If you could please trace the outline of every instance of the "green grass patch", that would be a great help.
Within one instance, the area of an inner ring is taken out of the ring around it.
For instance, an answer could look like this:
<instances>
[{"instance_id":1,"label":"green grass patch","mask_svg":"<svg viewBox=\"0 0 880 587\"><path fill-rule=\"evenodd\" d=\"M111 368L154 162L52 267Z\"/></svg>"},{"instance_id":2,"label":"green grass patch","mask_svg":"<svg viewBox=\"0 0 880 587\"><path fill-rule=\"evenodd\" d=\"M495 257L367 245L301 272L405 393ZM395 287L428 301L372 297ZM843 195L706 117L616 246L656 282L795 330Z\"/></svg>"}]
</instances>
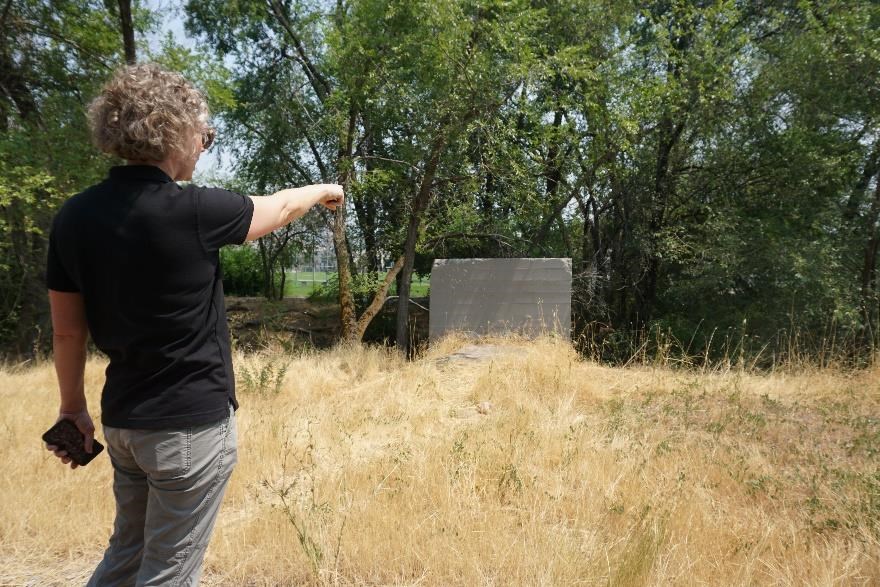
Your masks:
<instances>
[{"instance_id":1,"label":"green grass patch","mask_svg":"<svg viewBox=\"0 0 880 587\"><path fill-rule=\"evenodd\" d=\"M308 297L312 292L330 278L336 276L335 272L298 272L288 271L285 286L285 297L304 298ZM427 297L429 294L429 277L420 278L415 275L411 282L411 297ZM388 295L396 295L396 288L393 283ZM383 279L387 273L386 271L381 274Z\"/></svg>"}]
</instances>

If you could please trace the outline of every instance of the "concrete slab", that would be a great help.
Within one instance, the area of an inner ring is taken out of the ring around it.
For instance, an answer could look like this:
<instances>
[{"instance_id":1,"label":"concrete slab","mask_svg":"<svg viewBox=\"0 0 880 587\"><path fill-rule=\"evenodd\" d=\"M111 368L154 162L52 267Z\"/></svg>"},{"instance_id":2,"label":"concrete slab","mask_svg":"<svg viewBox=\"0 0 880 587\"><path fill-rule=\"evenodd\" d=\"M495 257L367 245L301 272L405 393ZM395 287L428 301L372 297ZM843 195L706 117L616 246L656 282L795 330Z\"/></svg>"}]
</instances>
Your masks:
<instances>
[{"instance_id":1,"label":"concrete slab","mask_svg":"<svg viewBox=\"0 0 880 587\"><path fill-rule=\"evenodd\" d=\"M570 338L571 332L571 260L563 258L507 258L503 259L439 259L434 262L430 282L431 302L429 336L432 341L452 331L464 332L481 335L515 333L534 336L552 332Z\"/></svg>"}]
</instances>

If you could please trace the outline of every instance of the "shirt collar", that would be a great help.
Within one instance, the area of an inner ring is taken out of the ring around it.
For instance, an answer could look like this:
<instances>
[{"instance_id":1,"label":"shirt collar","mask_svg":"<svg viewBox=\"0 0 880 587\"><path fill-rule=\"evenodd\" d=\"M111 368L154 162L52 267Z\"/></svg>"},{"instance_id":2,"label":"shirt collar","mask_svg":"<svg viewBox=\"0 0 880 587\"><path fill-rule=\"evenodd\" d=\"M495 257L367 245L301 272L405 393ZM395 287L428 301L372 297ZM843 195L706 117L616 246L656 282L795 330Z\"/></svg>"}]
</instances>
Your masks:
<instances>
[{"instance_id":1,"label":"shirt collar","mask_svg":"<svg viewBox=\"0 0 880 587\"><path fill-rule=\"evenodd\" d=\"M109 174L112 179L123 180L131 180L154 181L162 183L172 182L172 180L163 170L158 167L150 165L127 165L112 167Z\"/></svg>"}]
</instances>

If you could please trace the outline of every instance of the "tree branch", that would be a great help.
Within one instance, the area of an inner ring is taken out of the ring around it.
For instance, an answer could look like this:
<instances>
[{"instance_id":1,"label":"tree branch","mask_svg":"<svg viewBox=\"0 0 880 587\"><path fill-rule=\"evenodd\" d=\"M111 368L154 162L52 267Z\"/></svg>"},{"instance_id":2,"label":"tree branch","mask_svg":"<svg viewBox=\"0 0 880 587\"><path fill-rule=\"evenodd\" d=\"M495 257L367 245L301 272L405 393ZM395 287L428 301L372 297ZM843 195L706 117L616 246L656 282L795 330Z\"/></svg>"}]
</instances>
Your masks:
<instances>
[{"instance_id":1,"label":"tree branch","mask_svg":"<svg viewBox=\"0 0 880 587\"><path fill-rule=\"evenodd\" d=\"M131 7L131 0L118 0L120 22L126 63L132 65L136 63L136 48L134 36Z\"/></svg>"},{"instance_id":2,"label":"tree branch","mask_svg":"<svg viewBox=\"0 0 880 587\"><path fill-rule=\"evenodd\" d=\"M417 166L409 162L401 160L383 157L379 156L365 155L361 155L354 158L354 161L361 160L377 160L406 165L412 169L418 170Z\"/></svg>"},{"instance_id":3,"label":"tree branch","mask_svg":"<svg viewBox=\"0 0 880 587\"><path fill-rule=\"evenodd\" d=\"M356 340L362 340L367 327L375 316L382 308L386 300L388 291L392 283L404 265L405 255L401 255L386 275L379 289L374 296L370 304L357 320L356 336Z\"/></svg>"},{"instance_id":4,"label":"tree branch","mask_svg":"<svg viewBox=\"0 0 880 587\"><path fill-rule=\"evenodd\" d=\"M321 102L325 101L327 96L330 92L330 85L313 64L306 53L305 48L301 40L295 31L292 24L285 13L283 8L278 0L268 0L269 5L272 12L293 43L305 72Z\"/></svg>"},{"instance_id":5,"label":"tree branch","mask_svg":"<svg viewBox=\"0 0 880 587\"><path fill-rule=\"evenodd\" d=\"M25 20L19 22L26 28L24 25L29 25L29 30L34 33L47 37L68 45L83 55L92 59L101 66L108 70L112 70L112 67L98 55L83 47L74 41L66 38L57 32L41 28L39 24Z\"/></svg>"},{"instance_id":6,"label":"tree branch","mask_svg":"<svg viewBox=\"0 0 880 587\"><path fill-rule=\"evenodd\" d=\"M317 165L320 171L322 180L325 183L329 181L330 175L328 169L323 160L316 144L308 130L298 118L294 117L293 122L303 135L307 142Z\"/></svg>"},{"instance_id":7,"label":"tree branch","mask_svg":"<svg viewBox=\"0 0 880 587\"><path fill-rule=\"evenodd\" d=\"M509 238L504 235L496 233L464 232L448 233L434 237L425 241L425 245L430 247L443 246L446 240L457 239L485 239L494 241L503 247L505 247L512 251L521 251L521 249L517 249Z\"/></svg>"}]
</instances>

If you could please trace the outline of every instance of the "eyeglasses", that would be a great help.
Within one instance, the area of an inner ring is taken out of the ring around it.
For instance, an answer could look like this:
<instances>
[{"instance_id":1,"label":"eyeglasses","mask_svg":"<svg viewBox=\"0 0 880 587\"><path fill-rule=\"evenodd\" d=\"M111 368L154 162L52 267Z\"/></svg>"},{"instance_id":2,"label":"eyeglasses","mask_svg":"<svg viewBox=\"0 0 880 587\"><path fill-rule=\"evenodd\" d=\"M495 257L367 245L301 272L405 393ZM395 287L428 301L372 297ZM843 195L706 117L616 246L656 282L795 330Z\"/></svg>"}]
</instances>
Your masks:
<instances>
[{"instance_id":1,"label":"eyeglasses","mask_svg":"<svg viewBox=\"0 0 880 587\"><path fill-rule=\"evenodd\" d=\"M209 128L202 132L202 142L203 150L208 150L214 141L216 136L216 129L212 128Z\"/></svg>"}]
</instances>

